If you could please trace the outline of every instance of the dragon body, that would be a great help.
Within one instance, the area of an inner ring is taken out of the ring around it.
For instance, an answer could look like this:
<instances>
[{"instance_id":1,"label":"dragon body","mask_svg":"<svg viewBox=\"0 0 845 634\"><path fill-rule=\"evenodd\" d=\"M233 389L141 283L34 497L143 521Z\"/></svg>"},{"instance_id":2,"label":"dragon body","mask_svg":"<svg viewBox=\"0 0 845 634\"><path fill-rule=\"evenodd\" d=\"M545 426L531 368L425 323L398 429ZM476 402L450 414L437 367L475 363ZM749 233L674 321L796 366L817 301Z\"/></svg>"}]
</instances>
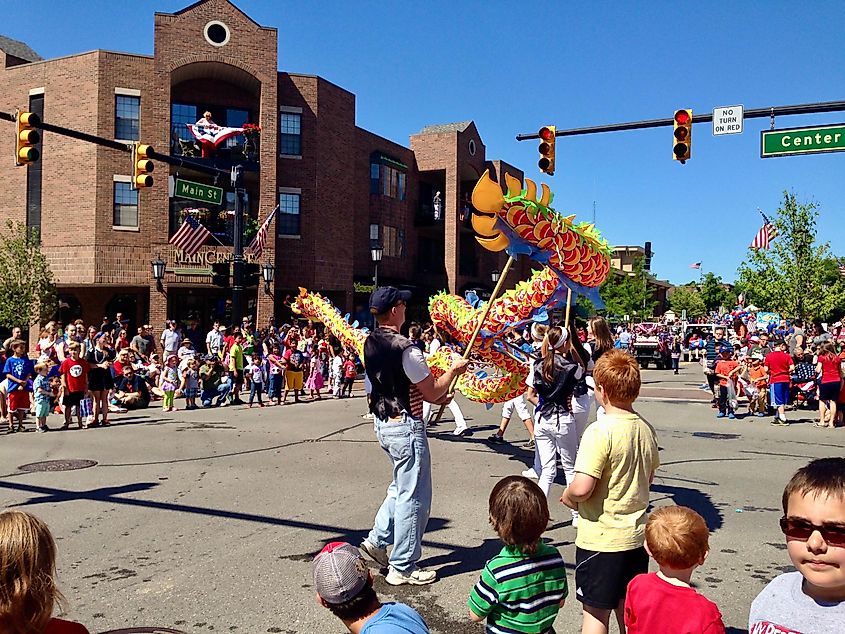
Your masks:
<instances>
[{"instance_id":1,"label":"dragon body","mask_svg":"<svg viewBox=\"0 0 845 634\"><path fill-rule=\"evenodd\" d=\"M524 392L528 368L525 357L502 344L500 339L507 330L522 326L547 309L557 306L565 300L567 288L597 299L596 287L606 278L610 268L610 248L591 223L574 224L574 216L563 216L550 207L551 193L544 183L538 199L535 183L527 179L525 190L519 180L506 173L507 195L485 172L473 191L472 200L475 210L472 220L478 242L487 249L495 251L508 250L509 255L526 254L545 266L494 300L480 331L479 344L471 352L475 370L461 376L456 388L471 400L487 403L505 402ZM347 347L352 348L363 358L363 345L368 332L350 323L327 298L300 287L300 292L290 306L295 313L320 322ZM463 298L440 292L430 299L429 310L433 324L460 344L466 346L482 317L483 309L474 307ZM450 365L454 352L447 347L443 347L427 360L433 374L439 377Z\"/></svg>"}]
</instances>

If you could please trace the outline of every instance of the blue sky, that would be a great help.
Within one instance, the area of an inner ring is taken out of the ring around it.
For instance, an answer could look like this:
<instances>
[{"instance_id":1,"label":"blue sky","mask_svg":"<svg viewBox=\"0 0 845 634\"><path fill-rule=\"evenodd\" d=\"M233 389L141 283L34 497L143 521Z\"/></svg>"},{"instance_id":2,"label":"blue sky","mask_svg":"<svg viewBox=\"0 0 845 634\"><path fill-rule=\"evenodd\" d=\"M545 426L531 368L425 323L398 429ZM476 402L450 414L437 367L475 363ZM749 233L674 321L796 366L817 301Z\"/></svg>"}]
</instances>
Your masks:
<instances>
[{"instance_id":1,"label":"blue sky","mask_svg":"<svg viewBox=\"0 0 845 634\"><path fill-rule=\"evenodd\" d=\"M674 109L688 106L698 113L741 103L746 109L844 99L845 51L837 24L842 15L841 2L800 3L780 1L734 3L634 2L387 2L241 0L235 3L257 22L279 29L279 69L320 75L357 94L357 122L361 126L403 144L426 124L474 119L491 158L502 158L538 180L536 142L516 142L516 133L535 132L544 123L570 128L672 116ZM759 158L759 132L769 126L768 119L746 120L744 134L713 138L709 124L696 124L692 136L692 158L685 166L671 160L671 127L557 139L557 175L545 178L556 195L554 207L590 220L595 200L597 225L612 244L654 244L653 272L678 284L698 277L688 266L696 261L730 282L761 222L757 207L773 214L787 188L820 205L819 233L838 255L845 256L845 153L766 159ZM26 4L33 21L7 20L0 33L28 42L43 57L55 57L98 48L150 54L153 46L153 11L174 12L190 4L187 0L156 0L141 2L31 0ZM845 113L777 118L776 128L844 122ZM19 14L18 1L0 0L5 15Z\"/></svg>"}]
</instances>

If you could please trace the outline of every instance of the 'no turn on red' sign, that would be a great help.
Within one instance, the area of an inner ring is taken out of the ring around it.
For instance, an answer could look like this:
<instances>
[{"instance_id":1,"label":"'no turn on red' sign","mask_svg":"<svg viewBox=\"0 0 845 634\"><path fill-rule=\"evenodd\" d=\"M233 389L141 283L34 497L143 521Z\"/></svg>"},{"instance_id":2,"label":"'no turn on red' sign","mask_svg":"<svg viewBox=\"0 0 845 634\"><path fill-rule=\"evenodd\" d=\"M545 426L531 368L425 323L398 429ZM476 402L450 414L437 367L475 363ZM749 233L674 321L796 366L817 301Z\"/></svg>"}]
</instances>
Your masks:
<instances>
[{"instance_id":1,"label":"'no turn on red' sign","mask_svg":"<svg viewBox=\"0 0 845 634\"><path fill-rule=\"evenodd\" d=\"M741 134L743 130L744 107L741 104L736 106L722 107L715 108L713 112L712 125L713 135L717 136L731 134Z\"/></svg>"}]
</instances>

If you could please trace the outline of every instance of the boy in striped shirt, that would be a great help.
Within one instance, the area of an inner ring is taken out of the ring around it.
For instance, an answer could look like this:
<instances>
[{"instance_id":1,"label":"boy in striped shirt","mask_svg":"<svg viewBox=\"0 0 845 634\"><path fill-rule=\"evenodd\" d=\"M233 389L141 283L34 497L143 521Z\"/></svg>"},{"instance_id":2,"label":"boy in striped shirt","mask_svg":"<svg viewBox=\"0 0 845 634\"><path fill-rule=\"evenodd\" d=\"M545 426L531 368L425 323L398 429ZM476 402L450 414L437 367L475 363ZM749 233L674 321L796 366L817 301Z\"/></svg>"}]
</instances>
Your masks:
<instances>
[{"instance_id":1,"label":"boy in striped shirt","mask_svg":"<svg viewBox=\"0 0 845 634\"><path fill-rule=\"evenodd\" d=\"M470 618L477 623L486 620L486 632L494 634L554 634L552 625L568 593L564 563L557 549L539 540L549 521L549 512L546 497L536 483L522 476L509 476L499 481L492 490L489 500L490 522L505 545L500 553L487 562L468 600Z\"/></svg>"}]
</instances>

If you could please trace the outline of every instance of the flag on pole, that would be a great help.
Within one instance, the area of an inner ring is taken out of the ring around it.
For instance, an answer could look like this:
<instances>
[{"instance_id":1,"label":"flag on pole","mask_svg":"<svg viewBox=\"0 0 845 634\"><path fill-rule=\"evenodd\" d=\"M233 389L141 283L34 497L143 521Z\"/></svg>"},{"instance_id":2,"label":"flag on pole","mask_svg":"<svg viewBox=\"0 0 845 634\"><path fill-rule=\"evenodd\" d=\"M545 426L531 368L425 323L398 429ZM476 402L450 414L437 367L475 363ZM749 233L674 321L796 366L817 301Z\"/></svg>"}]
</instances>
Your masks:
<instances>
[{"instance_id":1,"label":"flag on pole","mask_svg":"<svg viewBox=\"0 0 845 634\"><path fill-rule=\"evenodd\" d=\"M768 249L771 242L778 234L776 225L770 222L768 218L760 211L764 221L763 225L754 238L749 247L753 249Z\"/></svg>"},{"instance_id":2,"label":"flag on pole","mask_svg":"<svg viewBox=\"0 0 845 634\"><path fill-rule=\"evenodd\" d=\"M703 262L697 262L690 265L690 268L695 269L701 269L702 263Z\"/></svg>"},{"instance_id":3,"label":"flag on pole","mask_svg":"<svg viewBox=\"0 0 845 634\"><path fill-rule=\"evenodd\" d=\"M194 255L212 234L209 230L192 216L188 215L184 219L183 223L174 235L170 238L169 243L174 245L190 257Z\"/></svg>"},{"instance_id":4,"label":"flag on pole","mask_svg":"<svg viewBox=\"0 0 845 634\"><path fill-rule=\"evenodd\" d=\"M845 262L840 262L838 267L839 269L840 274L844 277L845 277Z\"/></svg>"},{"instance_id":5,"label":"flag on pole","mask_svg":"<svg viewBox=\"0 0 845 634\"><path fill-rule=\"evenodd\" d=\"M278 204L270 213L260 227L254 238L248 247L247 250L251 252L256 259L261 259L266 241L269 226L279 208Z\"/></svg>"}]
</instances>

